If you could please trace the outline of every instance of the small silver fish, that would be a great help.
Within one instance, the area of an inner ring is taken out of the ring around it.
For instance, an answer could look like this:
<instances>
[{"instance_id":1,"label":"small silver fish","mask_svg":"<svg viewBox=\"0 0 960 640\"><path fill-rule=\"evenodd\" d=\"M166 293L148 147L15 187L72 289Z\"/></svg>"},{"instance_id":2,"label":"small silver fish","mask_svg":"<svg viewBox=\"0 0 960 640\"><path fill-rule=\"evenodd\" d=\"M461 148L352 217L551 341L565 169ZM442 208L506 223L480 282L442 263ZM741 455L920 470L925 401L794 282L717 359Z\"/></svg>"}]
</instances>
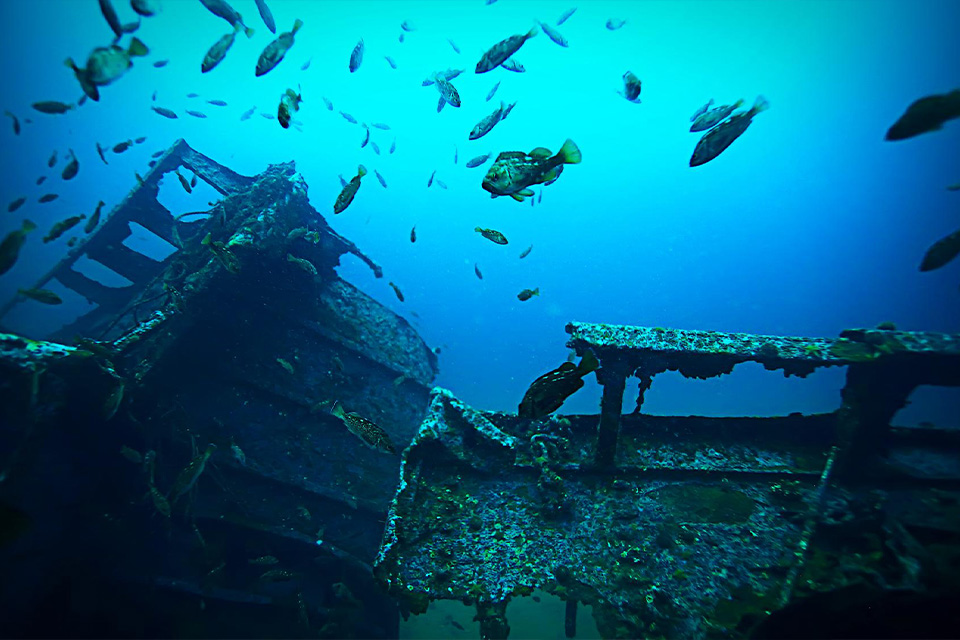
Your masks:
<instances>
[{"instance_id":1,"label":"small silver fish","mask_svg":"<svg viewBox=\"0 0 960 640\"><path fill-rule=\"evenodd\" d=\"M568 47L568 42L565 37L561 34L556 29L545 23L539 22L541 28L551 41L562 47Z\"/></svg>"},{"instance_id":2,"label":"small silver fish","mask_svg":"<svg viewBox=\"0 0 960 640\"><path fill-rule=\"evenodd\" d=\"M560 26L573 15L576 11L578 7L574 7L569 9L562 14L558 19L556 23L557 26Z\"/></svg>"}]
</instances>

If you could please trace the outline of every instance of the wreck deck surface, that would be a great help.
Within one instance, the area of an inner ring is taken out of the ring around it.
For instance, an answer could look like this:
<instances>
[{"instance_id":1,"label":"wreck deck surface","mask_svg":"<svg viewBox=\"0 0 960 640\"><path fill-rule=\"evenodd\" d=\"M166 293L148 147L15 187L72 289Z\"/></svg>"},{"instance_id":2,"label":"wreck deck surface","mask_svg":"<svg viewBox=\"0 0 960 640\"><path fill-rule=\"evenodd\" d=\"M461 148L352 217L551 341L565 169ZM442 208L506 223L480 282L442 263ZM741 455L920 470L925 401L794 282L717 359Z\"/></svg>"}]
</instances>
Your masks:
<instances>
[{"instance_id":1,"label":"wreck deck surface","mask_svg":"<svg viewBox=\"0 0 960 640\"><path fill-rule=\"evenodd\" d=\"M459 599L476 604L482 635L507 637L506 603L540 588L567 600L567 629L574 628L578 602L589 604L603 637L723 638L782 633L792 613L835 594L882 610L886 594L916 593L931 597L957 592L956 563L960 539L960 431L932 427L891 428L891 419L917 384L960 385L960 336L877 330L850 330L837 340L578 324L569 325L570 345L581 355L591 349L602 363L596 377L605 386L600 416L556 416L536 421L471 409L445 390L435 390L428 416L404 457L402 476L376 572L410 611L421 612L435 599ZM639 413L644 394L655 374L671 370L696 378L721 375L746 360L792 375L806 375L819 366L847 366L842 406L834 413L763 418L658 417ZM642 386L636 413L620 415L625 379L635 374Z\"/></svg>"}]
</instances>

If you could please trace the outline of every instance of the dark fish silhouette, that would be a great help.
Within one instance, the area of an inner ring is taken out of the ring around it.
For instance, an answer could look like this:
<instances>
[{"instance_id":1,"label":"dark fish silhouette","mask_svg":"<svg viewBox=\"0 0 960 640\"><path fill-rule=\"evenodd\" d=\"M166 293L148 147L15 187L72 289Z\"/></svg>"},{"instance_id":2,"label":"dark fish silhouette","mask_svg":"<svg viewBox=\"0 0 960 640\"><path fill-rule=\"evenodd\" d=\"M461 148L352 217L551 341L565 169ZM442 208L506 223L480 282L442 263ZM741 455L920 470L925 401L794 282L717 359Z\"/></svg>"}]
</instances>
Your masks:
<instances>
[{"instance_id":1,"label":"dark fish silhouette","mask_svg":"<svg viewBox=\"0 0 960 640\"><path fill-rule=\"evenodd\" d=\"M362 63L364 51L364 42L362 37L352 51L349 61L349 70L352 74L357 71Z\"/></svg>"},{"instance_id":2,"label":"dark fish silhouette","mask_svg":"<svg viewBox=\"0 0 960 640\"><path fill-rule=\"evenodd\" d=\"M949 120L960 117L960 88L947 94L929 96L920 99L911 104L906 111L886 133L886 140L891 141L901 140L941 129L944 123Z\"/></svg>"}]
</instances>

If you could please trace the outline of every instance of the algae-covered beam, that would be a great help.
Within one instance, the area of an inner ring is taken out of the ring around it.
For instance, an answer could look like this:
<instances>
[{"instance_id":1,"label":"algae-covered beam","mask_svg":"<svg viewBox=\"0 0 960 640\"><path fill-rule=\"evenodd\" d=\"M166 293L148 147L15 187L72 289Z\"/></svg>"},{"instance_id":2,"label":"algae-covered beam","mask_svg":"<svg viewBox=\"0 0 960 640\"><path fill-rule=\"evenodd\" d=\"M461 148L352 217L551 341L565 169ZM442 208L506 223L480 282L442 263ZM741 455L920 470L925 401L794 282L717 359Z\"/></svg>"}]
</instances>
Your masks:
<instances>
[{"instance_id":1,"label":"algae-covered beam","mask_svg":"<svg viewBox=\"0 0 960 640\"><path fill-rule=\"evenodd\" d=\"M565 606L565 614L564 625L565 637L570 638L574 638L576 634L576 628L578 601L574 599L566 601Z\"/></svg>"},{"instance_id":2,"label":"algae-covered beam","mask_svg":"<svg viewBox=\"0 0 960 640\"><path fill-rule=\"evenodd\" d=\"M860 462L872 459L884 441L884 432L888 429L895 414L906 405L907 399L916 386L916 380L904 371L900 364L878 362L851 364L847 372L846 383L841 393L842 403L837 413L837 440L840 451L837 463L839 474L849 473Z\"/></svg>"},{"instance_id":3,"label":"algae-covered beam","mask_svg":"<svg viewBox=\"0 0 960 640\"><path fill-rule=\"evenodd\" d=\"M626 378L630 375L630 369L619 357L600 354L601 368L596 372L598 380L603 387L595 456L595 465L599 468L611 468L615 464L617 441L619 436L620 422Z\"/></svg>"},{"instance_id":4,"label":"algae-covered beam","mask_svg":"<svg viewBox=\"0 0 960 640\"><path fill-rule=\"evenodd\" d=\"M480 628L480 636L482 640L504 640L508 639L510 628L506 618L507 601L489 602L481 601L477 601L477 614L476 618L479 622Z\"/></svg>"}]
</instances>

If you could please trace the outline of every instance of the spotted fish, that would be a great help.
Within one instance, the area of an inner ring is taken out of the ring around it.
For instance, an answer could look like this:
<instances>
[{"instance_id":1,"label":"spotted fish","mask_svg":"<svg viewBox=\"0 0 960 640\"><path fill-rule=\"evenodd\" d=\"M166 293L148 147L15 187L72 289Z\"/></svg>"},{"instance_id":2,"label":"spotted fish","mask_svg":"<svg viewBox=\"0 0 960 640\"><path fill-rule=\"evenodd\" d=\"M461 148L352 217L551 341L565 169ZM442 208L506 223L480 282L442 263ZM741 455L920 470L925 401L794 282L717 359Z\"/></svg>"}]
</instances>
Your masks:
<instances>
[{"instance_id":1,"label":"spotted fish","mask_svg":"<svg viewBox=\"0 0 960 640\"><path fill-rule=\"evenodd\" d=\"M336 402L331 412L344 423L348 430L359 438L372 449L395 455L396 450L387 433L377 425L353 412L347 412Z\"/></svg>"}]
</instances>

